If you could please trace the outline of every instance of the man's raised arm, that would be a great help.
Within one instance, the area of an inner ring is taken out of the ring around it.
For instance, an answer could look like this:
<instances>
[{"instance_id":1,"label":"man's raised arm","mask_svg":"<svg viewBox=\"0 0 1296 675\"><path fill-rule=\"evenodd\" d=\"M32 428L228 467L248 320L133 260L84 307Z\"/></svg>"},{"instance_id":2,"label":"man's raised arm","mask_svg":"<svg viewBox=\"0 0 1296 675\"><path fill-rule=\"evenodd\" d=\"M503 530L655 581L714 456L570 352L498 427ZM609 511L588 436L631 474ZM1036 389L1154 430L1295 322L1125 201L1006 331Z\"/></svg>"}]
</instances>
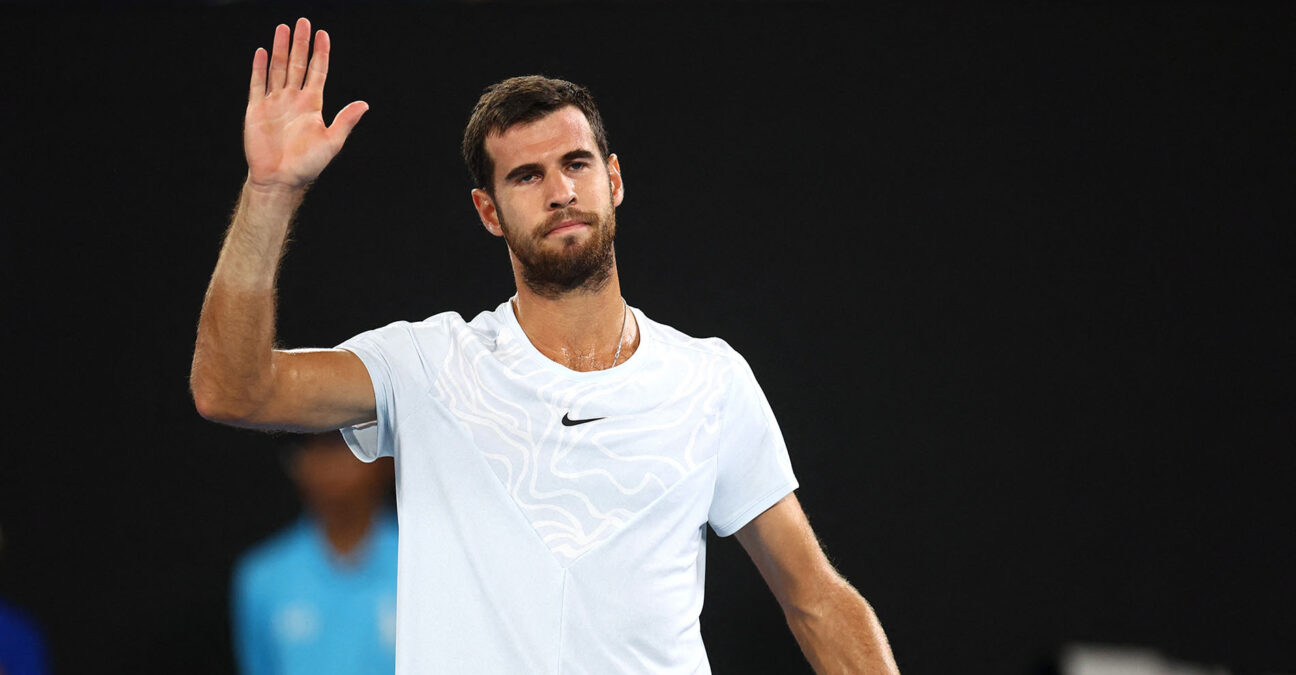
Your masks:
<instances>
[{"instance_id":1,"label":"man's raised arm","mask_svg":"<svg viewBox=\"0 0 1296 675\"><path fill-rule=\"evenodd\" d=\"M303 17L292 32L286 25L277 26L271 54L258 47L254 57L244 131L248 175L203 303L190 378L196 408L205 418L237 426L312 431L326 430L375 419L375 401L369 376L359 357L342 350L275 350L275 286L279 263L291 221L308 187L337 153L369 105L359 101L348 104L327 127L322 118L323 90L328 68L330 45L328 33L318 31L310 58L311 24Z\"/></svg>"}]
</instances>

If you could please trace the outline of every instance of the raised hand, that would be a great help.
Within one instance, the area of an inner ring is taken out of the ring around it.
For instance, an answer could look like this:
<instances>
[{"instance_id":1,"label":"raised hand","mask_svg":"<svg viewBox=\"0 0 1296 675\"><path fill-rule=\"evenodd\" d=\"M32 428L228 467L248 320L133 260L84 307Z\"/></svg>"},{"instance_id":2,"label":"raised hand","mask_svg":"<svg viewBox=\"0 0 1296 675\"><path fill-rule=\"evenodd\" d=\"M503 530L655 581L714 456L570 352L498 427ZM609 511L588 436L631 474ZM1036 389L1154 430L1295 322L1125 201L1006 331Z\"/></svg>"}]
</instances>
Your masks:
<instances>
[{"instance_id":1,"label":"raised hand","mask_svg":"<svg viewBox=\"0 0 1296 675\"><path fill-rule=\"evenodd\" d=\"M257 187L303 188L314 180L340 150L348 136L368 107L367 103L355 100L338 112L330 126L325 126L322 116L323 92L329 64L330 42L328 34L322 29L315 34L314 53L309 58L311 26L307 19L299 18L293 31L281 24L276 29L271 54L258 47L254 56L244 131L245 152L249 168L248 182Z\"/></svg>"}]
</instances>

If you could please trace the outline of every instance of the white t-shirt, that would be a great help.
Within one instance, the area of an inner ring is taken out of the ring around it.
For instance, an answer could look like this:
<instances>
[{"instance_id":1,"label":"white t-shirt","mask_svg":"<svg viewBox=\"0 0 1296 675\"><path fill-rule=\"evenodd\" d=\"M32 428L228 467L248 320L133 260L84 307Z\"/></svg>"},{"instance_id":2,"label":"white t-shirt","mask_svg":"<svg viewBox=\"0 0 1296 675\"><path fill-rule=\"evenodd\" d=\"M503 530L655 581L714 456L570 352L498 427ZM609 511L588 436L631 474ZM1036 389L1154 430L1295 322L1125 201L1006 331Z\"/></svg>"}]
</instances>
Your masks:
<instances>
[{"instance_id":1,"label":"white t-shirt","mask_svg":"<svg viewBox=\"0 0 1296 675\"><path fill-rule=\"evenodd\" d=\"M457 313L443 313L417 323L399 322L357 336L339 345L361 357L376 391L377 422L342 430L354 453L363 460L395 456L399 523L397 671L404 673L709 673L699 627L704 585L706 524L723 537L733 533L797 487L778 425L747 363L721 339L694 339L634 311L641 337L639 349L621 365L602 371L576 373L535 350L506 302L466 323Z\"/></svg>"}]
</instances>

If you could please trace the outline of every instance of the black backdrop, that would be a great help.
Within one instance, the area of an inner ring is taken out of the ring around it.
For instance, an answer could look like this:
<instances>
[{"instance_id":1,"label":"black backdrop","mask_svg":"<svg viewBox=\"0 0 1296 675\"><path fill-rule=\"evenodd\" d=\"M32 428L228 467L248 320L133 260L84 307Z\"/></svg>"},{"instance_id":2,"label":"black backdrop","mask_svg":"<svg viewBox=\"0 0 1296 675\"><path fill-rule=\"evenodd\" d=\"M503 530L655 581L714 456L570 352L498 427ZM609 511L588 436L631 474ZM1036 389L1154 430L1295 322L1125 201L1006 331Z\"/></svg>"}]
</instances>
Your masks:
<instances>
[{"instance_id":1,"label":"black backdrop","mask_svg":"<svg viewBox=\"0 0 1296 675\"><path fill-rule=\"evenodd\" d=\"M296 506L267 436L209 425L195 415L185 386L197 311L243 171L239 133L251 51L304 11L335 40L325 113L361 97L373 108L310 195L281 275L281 338L287 346L328 346L366 328L454 309L470 317L512 293L504 249L476 223L456 145L469 109L483 85L509 75L537 71L589 84L600 100L627 183L618 251L626 297L653 316L697 336L721 335L748 357L780 419L801 481L800 499L838 566L874 604L907 673L1037 673L1071 640L1139 644L1246 672L1296 670L1292 396L1293 5L1034 3L991 5L664 4L332 5L321 8L254 6L81 9L0 8L4 188L0 226L10 420L0 456L1 595L27 608L47 627L59 672L227 672L231 667L225 598L229 567L238 552L292 519ZM716 672L806 672L773 600L735 542L713 538L703 628Z\"/></svg>"}]
</instances>

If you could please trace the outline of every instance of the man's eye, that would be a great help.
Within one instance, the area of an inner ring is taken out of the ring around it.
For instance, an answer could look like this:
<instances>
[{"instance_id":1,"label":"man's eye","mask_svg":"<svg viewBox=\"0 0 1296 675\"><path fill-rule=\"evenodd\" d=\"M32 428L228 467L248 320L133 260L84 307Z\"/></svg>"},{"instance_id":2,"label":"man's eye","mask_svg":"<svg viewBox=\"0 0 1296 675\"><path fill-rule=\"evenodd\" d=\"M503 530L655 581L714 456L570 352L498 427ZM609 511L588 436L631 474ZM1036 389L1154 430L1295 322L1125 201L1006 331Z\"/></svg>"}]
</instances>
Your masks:
<instances>
[{"instance_id":1,"label":"man's eye","mask_svg":"<svg viewBox=\"0 0 1296 675\"><path fill-rule=\"evenodd\" d=\"M569 166L570 169L575 170L580 170L584 169L588 167L588 162L582 161L575 161L577 162L572 162Z\"/></svg>"},{"instance_id":2,"label":"man's eye","mask_svg":"<svg viewBox=\"0 0 1296 675\"><path fill-rule=\"evenodd\" d=\"M538 178L538 174L526 174L518 177L516 182L523 184L533 182Z\"/></svg>"}]
</instances>

